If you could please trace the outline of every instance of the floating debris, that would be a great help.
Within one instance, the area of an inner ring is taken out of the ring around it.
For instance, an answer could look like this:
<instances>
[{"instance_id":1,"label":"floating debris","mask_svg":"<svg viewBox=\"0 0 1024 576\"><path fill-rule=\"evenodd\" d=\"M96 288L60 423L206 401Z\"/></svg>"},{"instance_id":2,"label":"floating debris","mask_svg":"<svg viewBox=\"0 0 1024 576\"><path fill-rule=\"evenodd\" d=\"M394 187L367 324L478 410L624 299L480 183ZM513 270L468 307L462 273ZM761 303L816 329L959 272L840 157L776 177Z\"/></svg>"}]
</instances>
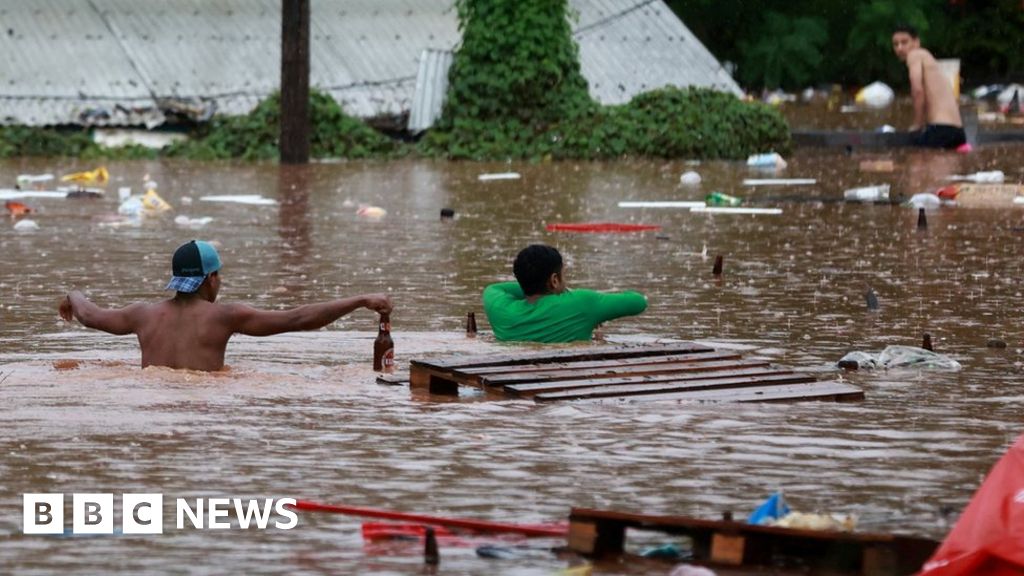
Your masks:
<instances>
[{"instance_id":1,"label":"floating debris","mask_svg":"<svg viewBox=\"0 0 1024 576\"><path fill-rule=\"evenodd\" d=\"M703 201L622 201L618 203L618 207L623 208L681 208L688 209L696 207L702 207L707 204Z\"/></svg>"},{"instance_id":2,"label":"floating debris","mask_svg":"<svg viewBox=\"0 0 1024 576\"><path fill-rule=\"evenodd\" d=\"M769 185L782 186L812 185L817 183L817 179L803 178L794 178L792 179L744 179L742 184L749 186L771 186Z\"/></svg>"},{"instance_id":3,"label":"floating debris","mask_svg":"<svg viewBox=\"0 0 1024 576\"><path fill-rule=\"evenodd\" d=\"M200 201L215 202L233 203L249 205L276 205L277 201L273 199L264 197L257 194L251 195L210 195L200 197Z\"/></svg>"},{"instance_id":4,"label":"floating debris","mask_svg":"<svg viewBox=\"0 0 1024 576\"><path fill-rule=\"evenodd\" d=\"M477 177L479 181L513 180L516 180L521 178L520 174L516 172L508 172L504 173L497 173L481 174Z\"/></svg>"}]
</instances>

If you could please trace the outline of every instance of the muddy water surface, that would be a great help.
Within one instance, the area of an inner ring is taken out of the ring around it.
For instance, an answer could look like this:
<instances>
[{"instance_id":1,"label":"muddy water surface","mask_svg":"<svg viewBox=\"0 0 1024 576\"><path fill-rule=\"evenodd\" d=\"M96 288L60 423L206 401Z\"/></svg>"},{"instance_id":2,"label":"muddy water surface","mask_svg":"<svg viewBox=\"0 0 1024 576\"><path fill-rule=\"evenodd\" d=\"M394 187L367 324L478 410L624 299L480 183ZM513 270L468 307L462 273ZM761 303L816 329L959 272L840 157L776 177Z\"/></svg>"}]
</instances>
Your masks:
<instances>
[{"instance_id":1,"label":"muddy water surface","mask_svg":"<svg viewBox=\"0 0 1024 576\"><path fill-rule=\"evenodd\" d=\"M166 531L164 536L65 538L20 535L22 493L129 492L160 492L169 500L180 497L292 497L405 511L506 521L564 520L571 505L714 517L728 509L744 515L772 491L784 488L794 509L858 514L861 528L941 537L949 527L942 507L962 508L986 471L1022 430L1021 315L1024 208L945 208L928 212L928 229L919 232L912 208L840 203L844 188L885 182L906 196L942 184L947 175L1000 168L1011 182L1022 181L1024 148L984 148L970 156L915 152L849 155L801 150L781 174L754 173L739 163L459 164L424 161L318 164L296 170L267 165L128 163L109 165L113 180L103 201L30 200L39 231L17 234L8 221L0 229L0 508L0 563L22 574L91 573L415 573L422 566L417 544L364 545L356 518L304 515L294 531ZM105 307L161 298L173 248L192 237L219 241L224 264L221 298L275 308L368 291L389 291L397 304L393 325L400 368L413 358L531 348L497 344L487 335L478 295L487 282L508 279L514 252L529 242L551 242L566 255L569 284L600 289L641 289L650 299L648 312L604 327L610 341L694 339L806 370L828 372L847 351L919 343L923 332L965 367L961 372L895 371L841 375L867 392L865 401L853 404L701 405L637 403L537 405L521 400L494 401L471 395L458 401L413 397L406 389L376 385L370 364L375 317L362 310L319 332L234 340L228 349L229 372L215 375L139 367L134 338L103 335L57 319L55 301L74 286ZM782 216L702 215L680 210L617 208L620 200L694 200L714 189L740 196L753 205L783 208ZM117 210L116 187L138 187L147 172L176 212L134 228L101 226ZM550 574L570 561L544 556L511 562L476 558L472 547L443 546L443 572ZM610 221L659 224L662 232L636 235L570 235L545 232L546 222ZM0 163L0 182L9 187L19 172L68 171L87 166L28 161ZM205 194L261 194L281 201L276 207L201 202ZM817 178L816 186L766 188L743 186L744 177ZM857 170L861 159L894 158L896 172L868 175ZM178 228L172 221L175 214L215 219L201 231ZM461 334L465 313L476 309L483 334L473 341ZM359 203L384 207L388 215L375 223L356 216ZM479 182L480 172L520 171L516 181ZM692 168L705 179L698 189L679 186L679 174ZM725 255L725 279L715 282L709 272L715 254ZM866 311L863 294L870 285L879 295L880 310ZM455 221L439 221L442 206L457 210ZM985 347L992 337L1009 343L1005 350ZM631 572L630 567L606 566L603 573Z\"/></svg>"}]
</instances>

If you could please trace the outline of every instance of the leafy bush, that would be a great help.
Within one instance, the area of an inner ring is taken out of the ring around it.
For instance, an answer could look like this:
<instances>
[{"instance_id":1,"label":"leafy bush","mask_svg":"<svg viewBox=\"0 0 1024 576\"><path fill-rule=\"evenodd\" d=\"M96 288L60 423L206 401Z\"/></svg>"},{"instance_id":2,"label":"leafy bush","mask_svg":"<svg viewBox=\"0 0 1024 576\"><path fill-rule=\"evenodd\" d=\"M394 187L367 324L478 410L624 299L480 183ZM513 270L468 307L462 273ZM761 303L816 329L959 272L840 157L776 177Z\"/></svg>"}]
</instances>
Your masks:
<instances>
[{"instance_id":1,"label":"leafy bush","mask_svg":"<svg viewBox=\"0 0 1024 576\"><path fill-rule=\"evenodd\" d=\"M89 129L66 129L19 126L0 126L0 158L28 156L59 157L80 157L86 159L147 159L156 157L156 151L135 145L113 148L105 148L93 142Z\"/></svg>"},{"instance_id":2,"label":"leafy bush","mask_svg":"<svg viewBox=\"0 0 1024 576\"><path fill-rule=\"evenodd\" d=\"M166 151L166 155L199 160L213 160L220 159L267 160L279 157L280 94L275 93L259 104L255 109L245 116L217 116L209 125L205 126L190 140L173 144ZM311 155L317 158L333 157L360 158L391 155L399 151L399 145L358 120L346 115L341 108L329 95L313 90L310 95Z\"/></svg>"},{"instance_id":3,"label":"leafy bush","mask_svg":"<svg viewBox=\"0 0 1024 576\"><path fill-rule=\"evenodd\" d=\"M746 104L731 95L704 89L668 88L642 94L623 106L601 107L591 99L579 68L578 49L570 33L566 0L456 0L464 39L455 56L449 75L449 91L441 119L419 144L422 153L461 159L552 158L596 159L635 156L741 158L752 152L789 149L789 130L779 113L761 106Z\"/></svg>"}]
</instances>

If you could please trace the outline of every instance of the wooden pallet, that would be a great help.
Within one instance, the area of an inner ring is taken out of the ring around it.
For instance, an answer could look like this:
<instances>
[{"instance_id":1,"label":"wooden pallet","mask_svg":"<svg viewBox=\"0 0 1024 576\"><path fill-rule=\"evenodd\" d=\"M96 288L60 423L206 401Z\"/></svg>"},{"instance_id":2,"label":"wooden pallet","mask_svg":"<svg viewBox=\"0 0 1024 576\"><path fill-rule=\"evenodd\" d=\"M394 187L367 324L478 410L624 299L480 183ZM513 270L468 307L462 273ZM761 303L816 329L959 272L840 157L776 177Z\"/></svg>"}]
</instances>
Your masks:
<instances>
[{"instance_id":1,"label":"wooden pallet","mask_svg":"<svg viewBox=\"0 0 1024 576\"><path fill-rule=\"evenodd\" d=\"M744 359L734 351L718 350L692 342L659 345L586 347L513 355L461 356L438 360L412 360L410 371L410 384L413 389L438 394L458 394L459 386L470 386L504 396L531 398L538 402L566 400L609 401L647 401L664 400L710 402L763 402L805 400L863 400L863 390L839 381L818 381L814 376L771 365L768 361Z\"/></svg>"},{"instance_id":2,"label":"wooden pallet","mask_svg":"<svg viewBox=\"0 0 1024 576\"><path fill-rule=\"evenodd\" d=\"M854 574L891 576L916 573L937 547L940 542L923 538L890 534L822 531L752 525L744 522L707 520L680 516L658 516L575 508L571 510L568 542L569 548L577 553L600 558L623 554L627 528L656 531L688 536L692 541L695 562L748 568L759 567L798 567L809 570L813 574Z\"/></svg>"}]
</instances>

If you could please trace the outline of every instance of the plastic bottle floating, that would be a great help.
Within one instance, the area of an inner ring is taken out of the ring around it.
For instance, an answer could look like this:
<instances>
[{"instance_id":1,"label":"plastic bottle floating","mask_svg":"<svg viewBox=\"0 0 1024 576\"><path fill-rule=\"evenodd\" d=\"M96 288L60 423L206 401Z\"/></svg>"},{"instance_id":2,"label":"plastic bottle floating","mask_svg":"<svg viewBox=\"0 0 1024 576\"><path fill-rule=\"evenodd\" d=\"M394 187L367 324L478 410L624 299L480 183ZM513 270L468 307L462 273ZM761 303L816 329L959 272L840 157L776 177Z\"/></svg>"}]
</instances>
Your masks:
<instances>
[{"instance_id":1,"label":"plastic bottle floating","mask_svg":"<svg viewBox=\"0 0 1024 576\"><path fill-rule=\"evenodd\" d=\"M772 153L751 155L747 158L747 167L782 169L787 166L787 162L777 153Z\"/></svg>"},{"instance_id":2,"label":"plastic bottle floating","mask_svg":"<svg viewBox=\"0 0 1024 576\"><path fill-rule=\"evenodd\" d=\"M684 185L691 186L695 186L701 184L702 178L700 174L694 171L687 171L680 176L680 183Z\"/></svg>"},{"instance_id":3,"label":"plastic bottle floating","mask_svg":"<svg viewBox=\"0 0 1024 576\"><path fill-rule=\"evenodd\" d=\"M385 209L375 206L362 206L356 212L357 216L363 219L370 220L380 220L386 216L387 212Z\"/></svg>"},{"instance_id":4,"label":"plastic bottle floating","mask_svg":"<svg viewBox=\"0 0 1024 576\"><path fill-rule=\"evenodd\" d=\"M40 190L44 184L55 179L53 174L22 174L17 176L16 181L18 186L23 188L30 186Z\"/></svg>"},{"instance_id":5,"label":"plastic bottle floating","mask_svg":"<svg viewBox=\"0 0 1024 576\"><path fill-rule=\"evenodd\" d=\"M718 190L707 195L705 199L706 206L730 206L734 207L743 204L743 199L723 193Z\"/></svg>"},{"instance_id":6,"label":"plastic bottle floating","mask_svg":"<svg viewBox=\"0 0 1024 576\"><path fill-rule=\"evenodd\" d=\"M83 184L88 183L106 184L109 180L109 174L106 168L101 166L93 170L68 174L61 177L61 182L74 182Z\"/></svg>"}]
</instances>

